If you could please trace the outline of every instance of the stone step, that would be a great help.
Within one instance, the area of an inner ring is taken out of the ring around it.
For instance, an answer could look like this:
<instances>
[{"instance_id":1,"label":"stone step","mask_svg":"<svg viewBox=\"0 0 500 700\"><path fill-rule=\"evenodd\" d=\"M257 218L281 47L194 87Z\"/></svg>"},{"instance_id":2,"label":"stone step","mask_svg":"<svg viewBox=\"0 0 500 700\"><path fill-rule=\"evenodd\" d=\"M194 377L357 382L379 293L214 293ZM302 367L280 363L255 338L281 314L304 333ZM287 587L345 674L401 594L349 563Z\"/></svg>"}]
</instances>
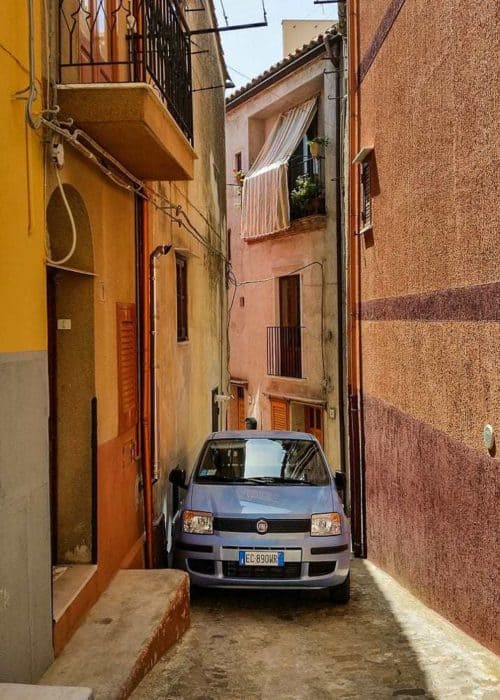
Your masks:
<instances>
[{"instance_id":1,"label":"stone step","mask_svg":"<svg viewBox=\"0 0 500 700\"><path fill-rule=\"evenodd\" d=\"M50 687L35 685L0 683L0 700L94 700L94 694L90 688L62 687L55 686Z\"/></svg>"},{"instance_id":2,"label":"stone step","mask_svg":"<svg viewBox=\"0 0 500 700\"><path fill-rule=\"evenodd\" d=\"M87 617L59 656L39 682L45 686L85 686L93 689L96 700L124 700L167 649L175 643L189 626L189 583L187 575L180 571L163 569L159 570L123 570L119 572L91 610Z\"/></svg>"}]
</instances>

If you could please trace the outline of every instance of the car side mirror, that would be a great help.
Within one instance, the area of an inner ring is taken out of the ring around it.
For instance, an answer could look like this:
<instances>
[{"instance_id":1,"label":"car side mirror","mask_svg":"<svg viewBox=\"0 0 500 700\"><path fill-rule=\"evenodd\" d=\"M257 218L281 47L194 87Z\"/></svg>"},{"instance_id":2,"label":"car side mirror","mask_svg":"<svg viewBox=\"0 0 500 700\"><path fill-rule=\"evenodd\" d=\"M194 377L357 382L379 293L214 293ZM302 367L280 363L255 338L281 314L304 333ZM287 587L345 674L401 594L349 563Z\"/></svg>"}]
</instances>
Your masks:
<instances>
[{"instance_id":1,"label":"car side mirror","mask_svg":"<svg viewBox=\"0 0 500 700\"><path fill-rule=\"evenodd\" d=\"M175 486L183 488L187 488L186 479L186 474L185 470L177 467L171 471L169 475L169 481Z\"/></svg>"},{"instance_id":2,"label":"car side mirror","mask_svg":"<svg viewBox=\"0 0 500 700\"><path fill-rule=\"evenodd\" d=\"M344 473L340 471L336 471L335 474L334 479L336 487L338 491L344 491L346 487L346 478Z\"/></svg>"}]
</instances>

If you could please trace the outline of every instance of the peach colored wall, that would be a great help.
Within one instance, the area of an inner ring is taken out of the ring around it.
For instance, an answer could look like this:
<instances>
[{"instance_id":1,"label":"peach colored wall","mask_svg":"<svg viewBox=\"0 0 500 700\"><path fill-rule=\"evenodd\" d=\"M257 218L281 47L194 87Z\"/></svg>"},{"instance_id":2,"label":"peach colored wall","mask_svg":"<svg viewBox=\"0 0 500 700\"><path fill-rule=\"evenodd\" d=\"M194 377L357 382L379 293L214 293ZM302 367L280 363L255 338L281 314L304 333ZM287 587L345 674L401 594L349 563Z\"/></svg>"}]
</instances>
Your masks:
<instances>
[{"instance_id":1,"label":"peach colored wall","mask_svg":"<svg viewBox=\"0 0 500 700\"><path fill-rule=\"evenodd\" d=\"M194 163L194 180L187 182L164 182L161 186L169 201L181 206L202 242L184 228L172 222L165 212L151 210L151 248L163 243L172 244L172 249L168 255L159 259L157 266L158 290L157 382L159 402L158 409L158 433L160 478L154 487L155 514L165 513L167 521L172 517L171 486L168 480L168 473L178 465L189 473L203 441L212 428L212 390L217 388L220 394L228 393L225 270L220 253L225 256L226 244L224 90L220 88L195 92L193 98L194 130L194 146L197 157ZM193 55L193 88L224 84L224 75L218 57L217 39L213 34L201 38L210 53ZM187 258L188 340L177 342L176 303L176 277L175 250ZM211 22L208 12L187 14L192 29ZM221 402L219 416L220 426L224 429L226 404Z\"/></svg>"},{"instance_id":2,"label":"peach colored wall","mask_svg":"<svg viewBox=\"0 0 500 700\"><path fill-rule=\"evenodd\" d=\"M308 224L296 222L288 232L251 242L244 241L240 235L241 193L231 176L236 152L242 152L242 167L245 172L264 141L256 126L259 122L265 134L269 133L279 114L315 94L332 94L328 76L323 76L324 60L318 58L272 86L227 111L226 122L228 185L227 190L228 226L231 230L232 267L238 282L286 275L315 261L324 265L324 326L325 336L324 361L328 384L323 387L323 362L321 350L321 298L322 278L320 265L315 265L299 272L301 279L301 307L303 334L303 379L267 376L267 327L279 325L278 280L238 287L233 301L234 286L229 288L229 302L232 306L230 320L230 372L232 377L249 381L246 396L247 415L256 416L260 428L270 429L270 396L291 396L324 402L330 408L335 408L335 418L325 418L325 447L332 464L339 465L338 384L336 377L338 340L336 306L335 208L333 178L333 147L326 150L326 205L329 216L312 218ZM320 130L332 138L334 121L333 108L321 97L319 101Z\"/></svg>"},{"instance_id":3,"label":"peach colored wall","mask_svg":"<svg viewBox=\"0 0 500 700\"><path fill-rule=\"evenodd\" d=\"M499 56L495 1L487 0L481 6L406 0L360 87L360 147L374 145L373 236L363 242L361 274L362 300L362 355L365 407L368 555L429 603L488 646L499 648L494 623L495 585L489 562L498 555L490 534L496 530L494 492L499 452L487 452L482 443L483 425L490 423L500 431L498 372L500 364L500 302L496 175L498 167L493 148L500 135L496 107L498 95L493 56ZM371 44L380 20L391 3L386 0L360 4L360 32L361 60ZM411 540L400 536L412 529Z\"/></svg>"}]
</instances>

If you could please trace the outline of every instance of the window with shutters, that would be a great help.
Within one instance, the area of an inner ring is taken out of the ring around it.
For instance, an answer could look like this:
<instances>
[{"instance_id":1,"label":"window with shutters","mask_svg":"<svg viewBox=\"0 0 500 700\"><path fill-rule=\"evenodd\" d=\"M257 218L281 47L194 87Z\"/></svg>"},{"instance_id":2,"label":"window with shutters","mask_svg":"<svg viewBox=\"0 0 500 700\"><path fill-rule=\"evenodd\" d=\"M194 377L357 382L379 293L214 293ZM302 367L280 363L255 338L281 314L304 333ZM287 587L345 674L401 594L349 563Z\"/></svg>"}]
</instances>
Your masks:
<instances>
[{"instance_id":1,"label":"window with shutters","mask_svg":"<svg viewBox=\"0 0 500 700\"><path fill-rule=\"evenodd\" d=\"M367 229L372 226L372 212L371 189L371 164L369 159L365 159L361 164L361 230Z\"/></svg>"},{"instance_id":2,"label":"window with shutters","mask_svg":"<svg viewBox=\"0 0 500 700\"><path fill-rule=\"evenodd\" d=\"M136 425L138 420L138 385L137 362L137 332L136 309L135 304L117 303L116 307L117 329L118 393L119 423L119 433L122 433Z\"/></svg>"},{"instance_id":3,"label":"window with shutters","mask_svg":"<svg viewBox=\"0 0 500 700\"><path fill-rule=\"evenodd\" d=\"M289 411L288 402L280 399L270 399L271 407L271 430L289 430Z\"/></svg>"},{"instance_id":4,"label":"window with shutters","mask_svg":"<svg viewBox=\"0 0 500 700\"><path fill-rule=\"evenodd\" d=\"M188 301L187 284L187 262L186 258L180 255L176 255L176 284L177 306L177 341L188 341L188 310L187 305Z\"/></svg>"}]
</instances>

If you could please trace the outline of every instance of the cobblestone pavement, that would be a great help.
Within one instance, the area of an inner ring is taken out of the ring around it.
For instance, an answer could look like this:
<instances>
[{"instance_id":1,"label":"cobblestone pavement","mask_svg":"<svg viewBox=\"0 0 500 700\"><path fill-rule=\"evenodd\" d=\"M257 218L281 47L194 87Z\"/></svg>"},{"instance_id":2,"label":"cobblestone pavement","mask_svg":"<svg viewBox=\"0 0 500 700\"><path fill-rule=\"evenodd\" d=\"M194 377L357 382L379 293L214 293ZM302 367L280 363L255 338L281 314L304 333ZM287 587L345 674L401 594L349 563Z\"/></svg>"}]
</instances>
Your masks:
<instances>
[{"instance_id":1,"label":"cobblestone pavement","mask_svg":"<svg viewBox=\"0 0 500 700\"><path fill-rule=\"evenodd\" d=\"M182 640L157 665L143 681L132 696L133 700L293 700L346 699L411 698L500 700L500 660L419 602L392 579L370 563L357 560L353 562L353 596L347 607L333 607L323 592L195 591L192 600L192 625Z\"/></svg>"}]
</instances>

